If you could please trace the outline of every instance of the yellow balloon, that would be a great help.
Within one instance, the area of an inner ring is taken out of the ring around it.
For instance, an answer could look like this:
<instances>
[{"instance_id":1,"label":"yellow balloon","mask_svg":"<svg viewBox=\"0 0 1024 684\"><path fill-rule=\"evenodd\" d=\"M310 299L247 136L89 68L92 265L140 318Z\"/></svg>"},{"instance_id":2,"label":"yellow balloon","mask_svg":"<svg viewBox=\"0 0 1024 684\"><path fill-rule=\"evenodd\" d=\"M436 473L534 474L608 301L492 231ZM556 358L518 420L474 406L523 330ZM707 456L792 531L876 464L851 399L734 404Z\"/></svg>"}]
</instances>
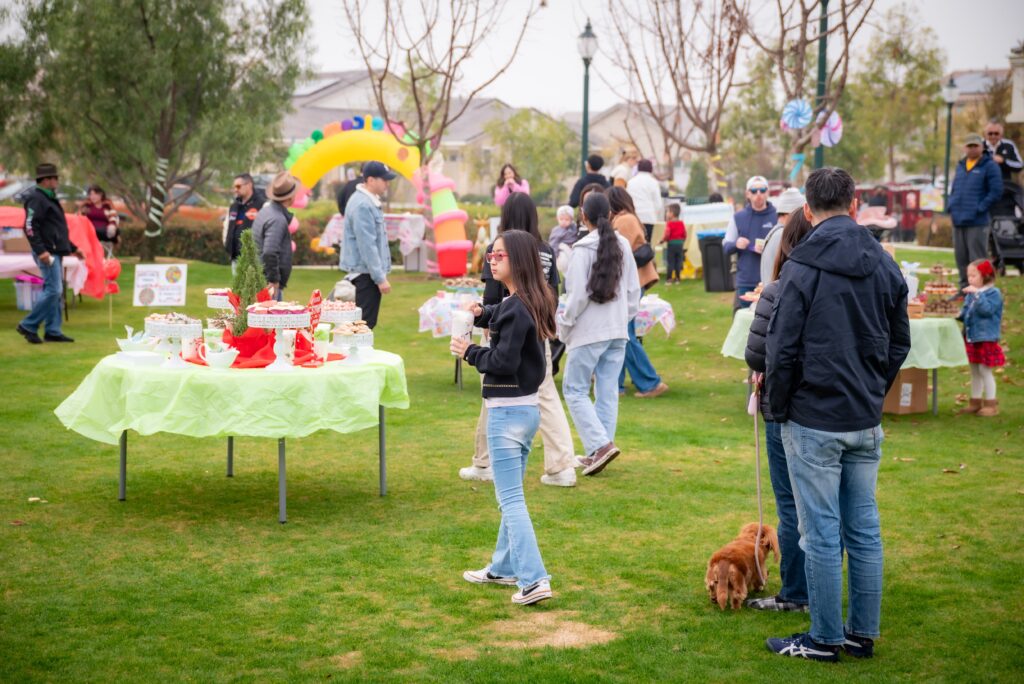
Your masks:
<instances>
[{"instance_id":1,"label":"yellow balloon","mask_svg":"<svg viewBox=\"0 0 1024 684\"><path fill-rule=\"evenodd\" d=\"M344 131L321 140L299 157L289 171L300 180L305 187L312 188L327 172L336 167L350 162L374 160L383 162L398 173L411 180L413 174L419 166L419 154L416 148L399 143L390 132L365 129Z\"/></svg>"}]
</instances>

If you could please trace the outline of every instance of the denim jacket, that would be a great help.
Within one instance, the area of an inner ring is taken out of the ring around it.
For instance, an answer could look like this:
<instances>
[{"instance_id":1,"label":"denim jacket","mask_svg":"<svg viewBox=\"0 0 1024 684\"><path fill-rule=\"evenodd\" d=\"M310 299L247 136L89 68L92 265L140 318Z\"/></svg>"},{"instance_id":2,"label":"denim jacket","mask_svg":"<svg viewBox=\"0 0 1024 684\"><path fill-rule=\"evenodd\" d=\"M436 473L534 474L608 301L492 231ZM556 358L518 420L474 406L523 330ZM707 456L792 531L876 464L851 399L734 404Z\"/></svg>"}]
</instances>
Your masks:
<instances>
[{"instance_id":1,"label":"denim jacket","mask_svg":"<svg viewBox=\"0 0 1024 684\"><path fill-rule=\"evenodd\" d=\"M963 321L966 341L970 343L999 340L1003 305L1002 297L999 288L989 287L980 291L967 294L958 319Z\"/></svg>"},{"instance_id":2,"label":"denim jacket","mask_svg":"<svg viewBox=\"0 0 1024 684\"><path fill-rule=\"evenodd\" d=\"M374 282L379 284L385 281L391 269L391 259L383 213L379 205L361 188L352 194L346 206L341 262L341 269L351 273L364 273L370 275Z\"/></svg>"}]
</instances>

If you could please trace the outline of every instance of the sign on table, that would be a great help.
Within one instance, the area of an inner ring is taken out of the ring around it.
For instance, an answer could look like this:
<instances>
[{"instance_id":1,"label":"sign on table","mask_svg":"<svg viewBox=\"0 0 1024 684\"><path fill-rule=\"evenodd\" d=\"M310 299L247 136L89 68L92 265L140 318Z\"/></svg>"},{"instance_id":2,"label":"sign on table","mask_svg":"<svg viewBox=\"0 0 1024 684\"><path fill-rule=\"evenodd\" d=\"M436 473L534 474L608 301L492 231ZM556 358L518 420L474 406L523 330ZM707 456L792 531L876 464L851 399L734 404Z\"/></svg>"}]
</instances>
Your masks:
<instances>
[{"instance_id":1,"label":"sign on table","mask_svg":"<svg viewBox=\"0 0 1024 684\"><path fill-rule=\"evenodd\" d=\"M133 306L184 306L186 301L187 272L188 264L149 264L136 266L133 293Z\"/></svg>"}]
</instances>

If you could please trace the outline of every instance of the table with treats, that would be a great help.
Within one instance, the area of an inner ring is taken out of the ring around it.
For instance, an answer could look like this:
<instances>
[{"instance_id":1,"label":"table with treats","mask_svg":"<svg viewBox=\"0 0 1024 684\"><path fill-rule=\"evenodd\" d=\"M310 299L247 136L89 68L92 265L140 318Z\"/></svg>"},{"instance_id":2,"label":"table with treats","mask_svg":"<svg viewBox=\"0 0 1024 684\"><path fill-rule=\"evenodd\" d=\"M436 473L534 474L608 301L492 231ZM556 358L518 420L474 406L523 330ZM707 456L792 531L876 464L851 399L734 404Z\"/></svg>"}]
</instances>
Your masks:
<instances>
[{"instance_id":1,"label":"table with treats","mask_svg":"<svg viewBox=\"0 0 1024 684\"><path fill-rule=\"evenodd\" d=\"M296 348L289 351L280 347L283 338L292 346L297 329L310 325L310 310L287 303L248 308L248 324L268 327L253 331L265 337L267 350L273 342L276 358L264 367L238 367L236 349L224 349L205 335L214 331L181 314L159 314L146 320L147 337L117 341L123 351L103 358L54 413L67 428L93 440L120 447L119 500L126 500L128 430L146 436L161 432L194 437L228 438L227 477L233 477L233 437L240 436L278 439L279 522L286 523L286 439L305 437L322 429L347 434L378 426L379 494L386 495L385 408L408 409L409 399L402 357L372 348L372 332L367 339L357 318L340 324L347 332L337 333L330 349L348 354L328 354L328 348L309 351L314 344L328 341L319 334L325 325L320 323L312 337L307 330L299 333L317 341L307 341L305 358L314 359L299 367ZM188 348L195 335L205 353L202 359L182 360L178 350ZM163 341L176 340L170 352L156 346L158 336ZM269 328L276 329L274 340L266 335Z\"/></svg>"},{"instance_id":2,"label":"table with treats","mask_svg":"<svg viewBox=\"0 0 1024 684\"><path fill-rule=\"evenodd\" d=\"M434 338L449 338L452 333L452 323L455 312L468 309L471 305L482 302L483 282L474 278L464 277L445 280L445 289L439 291L419 307L419 332L430 332ZM462 357L455 357L454 365L454 382L461 390L463 386L463 378ZM482 330L475 328L473 334L482 336Z\"/></svg>"},{"instance_id":3,"label":"table with treats","mask_svg":"<svg viewBox=\"0 0 1024 684\"><path fill-rule=\"evenodd\" d=\"M902 368L928 369L932 371L932 410L935 415L938 411L938 368L963 366L968 364L963 338L958 325L954 319L949 317L910 318L911 348ZM736 311L732 324L721 349L721 354L726 357L745 360L744 354L750 326L754 317L754 305L750 307Z\"/></svg>"}]
</instances>

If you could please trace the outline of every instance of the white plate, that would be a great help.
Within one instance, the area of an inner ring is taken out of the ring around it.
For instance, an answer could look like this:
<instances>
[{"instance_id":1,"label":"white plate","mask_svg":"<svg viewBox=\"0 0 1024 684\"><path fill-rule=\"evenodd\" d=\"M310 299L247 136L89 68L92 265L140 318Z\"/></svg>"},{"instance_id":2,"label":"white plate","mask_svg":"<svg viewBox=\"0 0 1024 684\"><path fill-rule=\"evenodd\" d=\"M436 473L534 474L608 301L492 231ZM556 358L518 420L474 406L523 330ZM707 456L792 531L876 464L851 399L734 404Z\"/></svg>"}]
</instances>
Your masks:
<instances>
[{"instance_id":1,"label":"white plate","mask_svg":"<svg viewBox=\"0 0 1024 684\"><path fill-rule=\"evenodd\" d=\"M116 358L120 360L136 366L157 366L161 364L165 361L164 355L148 351L123 351L116 354Z\"/></svg>"}]
</instances>

